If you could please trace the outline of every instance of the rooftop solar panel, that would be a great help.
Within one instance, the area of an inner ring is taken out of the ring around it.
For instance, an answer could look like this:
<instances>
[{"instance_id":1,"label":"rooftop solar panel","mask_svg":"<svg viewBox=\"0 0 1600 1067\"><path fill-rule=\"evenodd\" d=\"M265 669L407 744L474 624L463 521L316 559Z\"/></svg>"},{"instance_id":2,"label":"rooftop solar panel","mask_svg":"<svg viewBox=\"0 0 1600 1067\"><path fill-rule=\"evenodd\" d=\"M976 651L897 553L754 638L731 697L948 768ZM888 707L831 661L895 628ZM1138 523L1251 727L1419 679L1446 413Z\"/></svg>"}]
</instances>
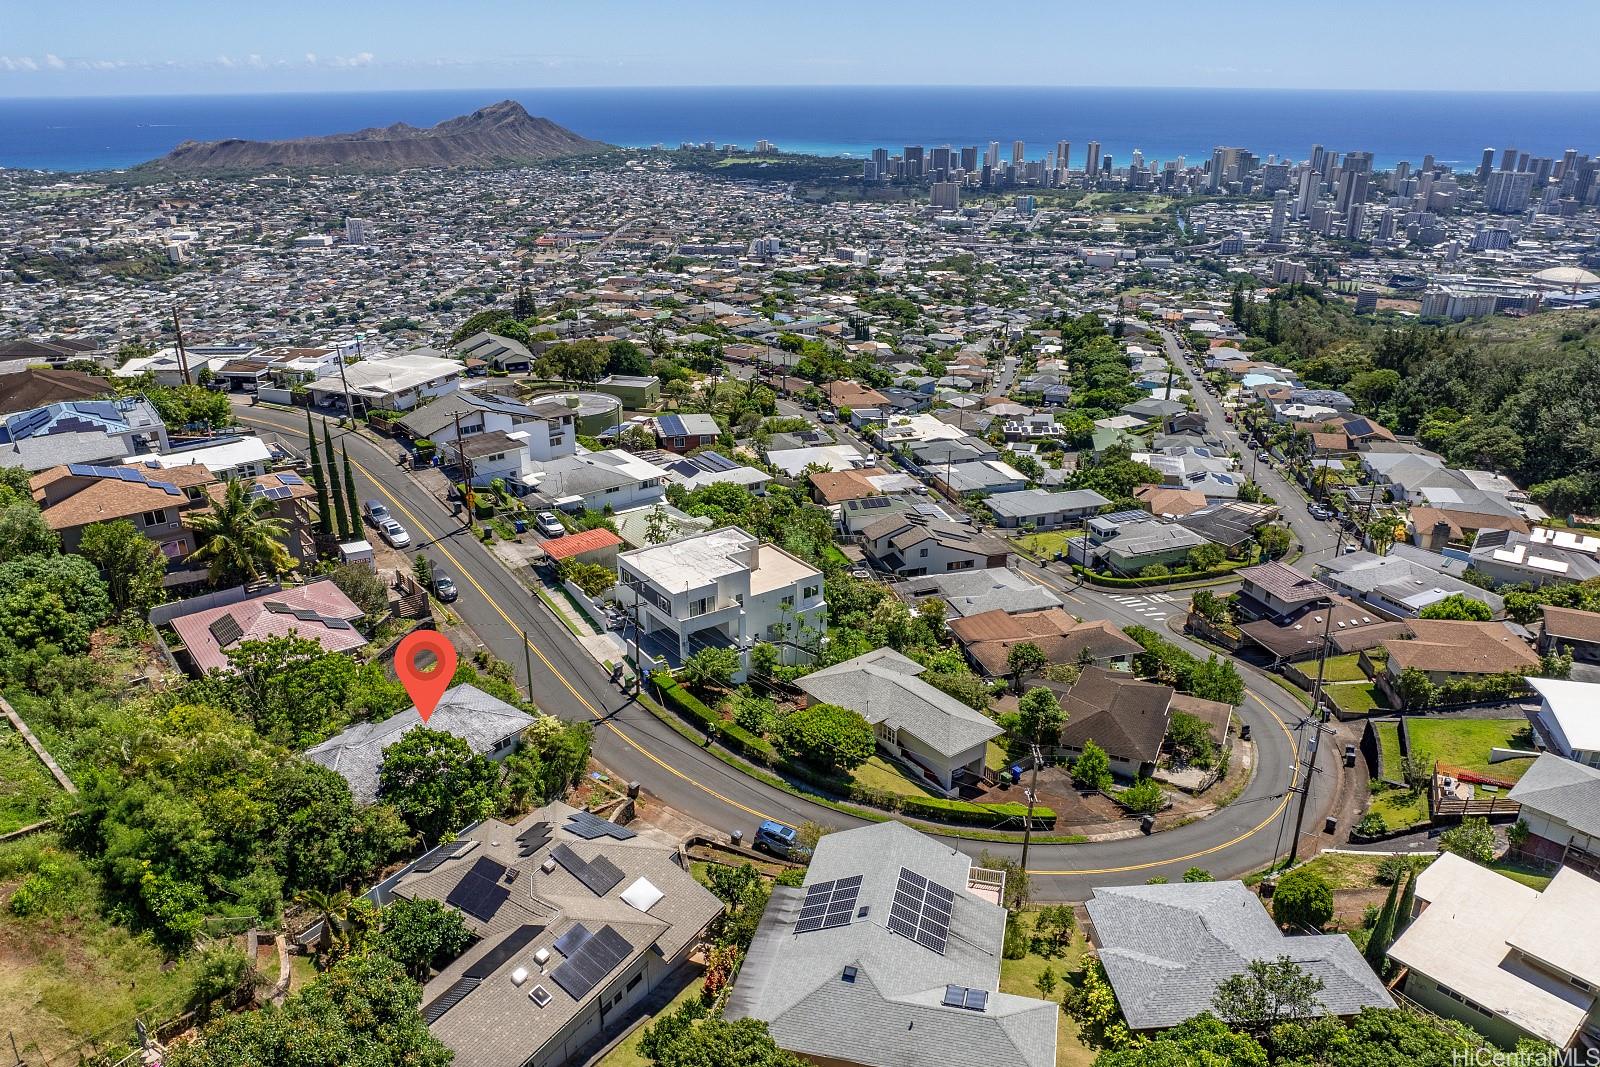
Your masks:
<instances>
[{"instance_id":1,"label":"rooftop solar panel","mask_svg":"<svg viewBox=\"0 0 1600 1067\"><path fill-rule=\"evenodd\" d=\"M628 840L637 836L634 832L618 824L602 818L590 812L578 812L568 817L567 830L583 838L592 840L602 836L608 836L618 840Z\"/></svg>"},{"instance_id":2,"label":"rooftop solar panel","mask_svg":"<svg viewBox=\"0 0 1600 1067\"><path fill-rule=\"evenodd\" d=\"M531 943L544 931L545 927L537 925L525 924L510 933L490 951L463 972L463 976L469 978L487 978Z\"/></svg>"},{"instance_id":3,"label":"rooftop solar panel","mask_svg":"<svg viewBox=\"0 0 1600 1067\"><path fill-rule=\"evenodd\" d=\"M565 957L571 957L594 935L581 923L576 923L555 941L553 947Z\"/></svg>"},{"instance_id":4,"label":"rooftop solar panel","mask_svg":"<svg viewBox=\"0 0 1600 1067\"><path fill-rule=\"evenodd\" d=\"M237 619L230 615L223 615L216 619L208 626L208 630L219 646L226 646L240 639L243 635L243 628Z\"/></svg>"},{"instance_id":5,"label":"rooftop solar panel","mask_svg":"<svg viewBox=\"0 0 1600 1067\"><path fill-rule=\"evenodd\" d=\"M417 862L413 869L418 872L427 872L435 870L454 854L457 848L458 842L448 842L438 846L426 853Z\"/></svg>"},{"instance_id":6,"label":"rooftop solar panel","mask_svg":"<svg viewBox=\"0 0 1600 1067\"><path fill-rule=\"evenodd\" d=\"M459 979L444 993L425 1008L423 1012L423 1017L426 1024L431 1025L436 1022L447 1012L455 1006L480 984L483 979L464 977Z\"/></svg>"},{"instance_id":7,"label":"rooftop solar panel","mask_svg":"<svg viewBox=\"0 0 1600 1067\"><path fill-rule=\"evenodd\" d=\"M954 893L946 887L932 882L908 868L902 868L891 906L888 926L892 932L911 939L933 951L943 954L947 946Z\"/></svg>"},{"instance_id":8,"label":"rooftop solar panel","mask_svg":"<svg viewBox=\"0 0 1600 1067\"><path fill-rule=\"evenodd\" d=\"M280 482L287 485L305 485L306 483L298 475L291 473L280 473L278 476Z\"/></svg>"}]
</instances>

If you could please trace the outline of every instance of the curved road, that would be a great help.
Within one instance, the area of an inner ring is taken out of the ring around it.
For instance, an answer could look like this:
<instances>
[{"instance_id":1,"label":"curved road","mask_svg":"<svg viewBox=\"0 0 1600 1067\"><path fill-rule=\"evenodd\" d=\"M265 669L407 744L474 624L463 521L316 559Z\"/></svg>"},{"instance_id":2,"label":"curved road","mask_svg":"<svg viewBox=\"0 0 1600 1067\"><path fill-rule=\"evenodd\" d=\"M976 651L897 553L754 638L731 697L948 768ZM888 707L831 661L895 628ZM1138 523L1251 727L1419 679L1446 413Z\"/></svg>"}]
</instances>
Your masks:
<instances>
[{"instance_id":1,"label":"curved road","mask_svg":"<svg viewBox=\"0 0 1600 1067\"><path fill-rule=\"evenodd\" d=\"M792 824L807 821L844 828L862 821L768 786L733 769L618 692L601 667L487 549L395 463L396 452L357 434L345 434L361 497L383 498L412 534L414 547L445 563L457 577L461 595L452 607L493 654L518 668L531 656L530 692L541 707L569 721L595 721L595 755L602 764L697 821L726 832L742 828L748 841L761 819L771 818ZM1191 865L1205 866L1219 876L1235 876L1263 867L1284 851L1298 797L1287 792L1299 777L1297 752L1304 747L1304 708L1273 683L1246 669L1248 695L1239 717L1251 725L1257 746L1257 773L1241 797L1207 819L1151 836L1096 843L1034 845L1029 856L1036 898L1080 901L1097 884L1137 883L1159 874L1175 880ZM1140 609L1089 589L1073 588L1056 574L1031 565L1024 569L1032 580L1058 588L1077 614L1129 624L1152 622ZM304 412L250 407L239 412L245 425L303 441ZM1305 828L1314 832L1333 796L1331 774L1317 774ZM1020 845L945 838L962 851L1020 856ZM1177 642L1202 655L1206 650L1175 636Z\"/></svg>"}]
</instances>

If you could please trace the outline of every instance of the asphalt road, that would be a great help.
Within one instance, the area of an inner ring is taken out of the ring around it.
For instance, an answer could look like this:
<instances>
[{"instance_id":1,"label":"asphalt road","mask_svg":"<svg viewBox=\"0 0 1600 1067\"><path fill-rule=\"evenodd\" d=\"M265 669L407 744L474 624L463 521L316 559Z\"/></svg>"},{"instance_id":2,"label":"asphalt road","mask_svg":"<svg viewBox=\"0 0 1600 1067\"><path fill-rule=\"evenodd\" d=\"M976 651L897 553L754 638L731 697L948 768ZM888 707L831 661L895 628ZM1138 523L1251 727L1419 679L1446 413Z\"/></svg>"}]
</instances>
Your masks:
<instances>
[{"instance_id":1,"label":"asphalt road","mask_svg":"<svg viewBox=\"0 0 1600 1067\"><path fill-rule=\"evenodd\" d=\"M436 500L397 465L398 447L383 447L357 434L346 434L360 496L382 498L413 536L411 551L424 551L456 575L461 594L452 607L491 652L524 674L524 662L530 663L529 692L540 707L569 721L595 721L595 756L603 765L684 814L718 831L744 830L747 841L762 818L795 824L807 820L844 829L861 821L765 785L734 770L618 692L602 669L534 596ZM1237 801L1206 819L1148 837L1094 843L1033 845L1029 858L1036 898L1081 901L1096 884L1139 883L1159 874L1176 880L1189 865L1205 866L1218 876L1234 876L1261 868L1285 850L1298 796L1287 791L1299 778L1297 752L1304 744L1303 708L1272 682L1246 669L1248 695L1239 716L1251 726L1258 749L1257 775ZM1023 568L1031 579L1061 590L1072 610L1086 618L1108 618L1121 624L1156 624L1165 601L1078 588L1057 573L1030 565ZM240 412L245 424L302 441L305 425L304 412L255 407ZM1313 851L1323 809L1333 801L1331 774L1318 774L1312 789L1304 840ZM1021 845L946 838L962 851L1020 855ZM1204 650L1174 635L1173 639L1204 655Z\"/></svg>"}]
</instances>

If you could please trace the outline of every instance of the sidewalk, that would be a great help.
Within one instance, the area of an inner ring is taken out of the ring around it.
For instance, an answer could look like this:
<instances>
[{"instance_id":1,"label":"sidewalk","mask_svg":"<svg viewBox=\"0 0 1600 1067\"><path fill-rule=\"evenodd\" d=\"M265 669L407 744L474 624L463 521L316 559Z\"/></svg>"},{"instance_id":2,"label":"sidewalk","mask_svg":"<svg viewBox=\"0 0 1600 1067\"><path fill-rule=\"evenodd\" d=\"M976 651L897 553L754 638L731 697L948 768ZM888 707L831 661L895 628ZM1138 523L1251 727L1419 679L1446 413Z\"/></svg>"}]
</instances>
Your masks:
<instances>
[{"instance_id":1,"label":"sidewalk","mask_svg":"<svg viewBox=\"0 0 1600 1067\"><path fill-rule=\"evenodd\" d=\"M552 610L565 624L576 640L598 663L615 665L624 662L627 656L627 650L620 636L609 631L596 633L594 628L573 605L562 589L541 584L539 600Z\"/></svg>"}]
</instances>

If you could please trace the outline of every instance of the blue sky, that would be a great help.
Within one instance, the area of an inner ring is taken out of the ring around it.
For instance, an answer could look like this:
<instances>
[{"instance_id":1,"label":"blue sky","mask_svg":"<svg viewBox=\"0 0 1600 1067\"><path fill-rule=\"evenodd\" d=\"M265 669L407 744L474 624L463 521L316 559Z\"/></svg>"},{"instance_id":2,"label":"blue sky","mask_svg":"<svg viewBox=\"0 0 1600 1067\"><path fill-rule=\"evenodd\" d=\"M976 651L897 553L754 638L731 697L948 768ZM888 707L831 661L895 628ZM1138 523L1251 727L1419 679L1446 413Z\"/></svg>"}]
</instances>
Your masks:
<instances>
[{"instance_id":1,"label":"blue sky","mask_svg":"<svg viewBox=\"0 0 1600 1067\"><path fill-rule=\"evenodd\" d=\"M470 0L247 0L0 0L0 97L609 85L987 84L1600 91L1592 50L1600 32L1600 1L1545 0L1526 12L1513 0L1450 0L1441 4L1227 0L1014 0L1006 4L918 0Z\"/></svg>"}]
</instances>

